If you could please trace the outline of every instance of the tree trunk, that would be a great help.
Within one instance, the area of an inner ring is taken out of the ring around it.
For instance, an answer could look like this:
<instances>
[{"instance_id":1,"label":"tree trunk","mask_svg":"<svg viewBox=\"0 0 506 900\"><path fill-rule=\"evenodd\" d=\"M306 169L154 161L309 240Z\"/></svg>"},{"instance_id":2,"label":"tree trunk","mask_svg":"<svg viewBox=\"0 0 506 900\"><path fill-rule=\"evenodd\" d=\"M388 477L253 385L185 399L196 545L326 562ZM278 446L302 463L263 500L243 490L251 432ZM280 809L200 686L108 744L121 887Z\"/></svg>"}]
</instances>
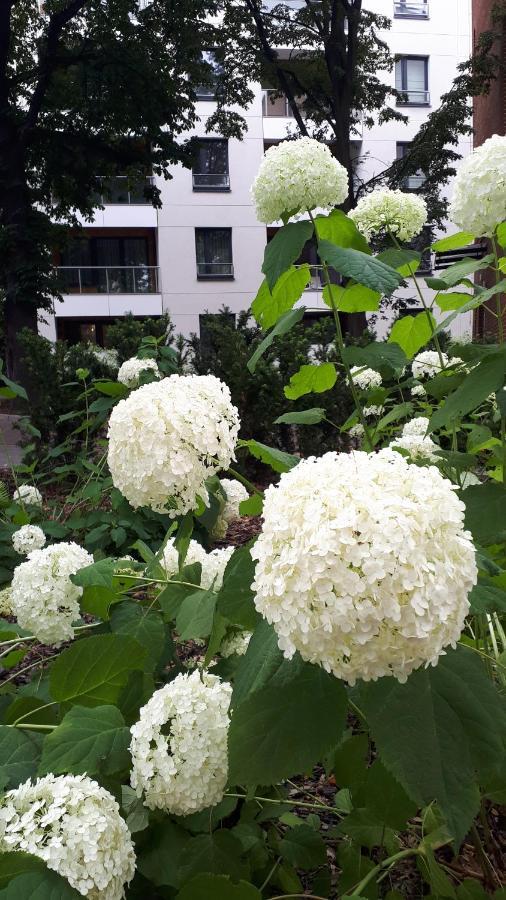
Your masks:
<instances>
[{"instance_id":1,"label":"tree trunk","mask_svg":"<svg viewBox=\"0 0 506 900\"><path fill-rule=\"evenodd\" d=\"M33 331L37 332L37 310L35 304L21 300L13 299L11 292L7 291L4 306L4 320L6 363L7 374L10 379L21 384L30 392L30 379L26 367L23 363L21 348L18 339L20 331L24 328L28 328Z\"/></svg>"}]
</instances>

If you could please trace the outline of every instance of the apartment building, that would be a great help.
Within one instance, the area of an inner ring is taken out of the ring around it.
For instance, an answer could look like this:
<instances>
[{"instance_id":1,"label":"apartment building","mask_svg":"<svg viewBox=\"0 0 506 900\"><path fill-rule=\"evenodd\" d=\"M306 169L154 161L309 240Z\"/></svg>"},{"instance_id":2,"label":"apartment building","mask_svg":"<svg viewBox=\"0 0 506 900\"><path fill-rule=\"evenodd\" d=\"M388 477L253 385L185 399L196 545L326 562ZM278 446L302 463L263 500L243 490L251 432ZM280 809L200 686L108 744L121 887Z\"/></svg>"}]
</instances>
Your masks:
<instances>
[{"instance_id":1,"label":"apartment building","mask_svg":"<svg viewBox=\"0 0 506 900\"><path fill-rule=\"evenodd\" d=\"M256 218L249 191L266 147L296 130L288 103L255 84L253 101L243 113L248 129L243 141L221 139L205 133L206 120L214 108L212 89L198 91L197 110L199 121L200 152L193 171L174 166L173 179L157 181L163 206L157 211L143 200L141 187L127 190L126 179L117 178L113 185L113 193L58 262L65 287L64 297L40 329L52 339L107 341L107 323L131 311L136 317L154 316L168 310L178 332L188 335L201 330L207 314L215 314L225 305L234 314L248 308L258 289L264 249L270 233ZM399 104L408 118L407 124L390 123L363 130L352 140L358 176L366 180L381 171L404 152L423 121L453 81L458 64L469 56L471 47L471 0L365 0L364 7L392 18L392 27L382 35L398 58L394 72L386 76L403 94ZM314 314L326 312L317 271L301 302ZM408 179L404 189L417 190L423 173ZM419 307L414 290L408 286L403 293L413 307ZM471 321L457 319L459 334L471 329ZM463 156L470 152L470 141L462 141L459 148ZM388 322L377 323L380 334L386 330Z\"/></svg>"}]
</instances>

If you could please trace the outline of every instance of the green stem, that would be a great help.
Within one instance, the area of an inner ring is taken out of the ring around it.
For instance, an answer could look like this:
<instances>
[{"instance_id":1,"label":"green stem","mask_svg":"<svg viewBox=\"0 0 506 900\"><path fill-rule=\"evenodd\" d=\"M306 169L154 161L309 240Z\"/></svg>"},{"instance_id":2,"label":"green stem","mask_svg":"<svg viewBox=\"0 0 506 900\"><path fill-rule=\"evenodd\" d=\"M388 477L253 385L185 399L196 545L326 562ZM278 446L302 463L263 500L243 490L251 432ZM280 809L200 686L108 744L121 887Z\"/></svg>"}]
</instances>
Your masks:
<instances>
[{"instance_id":1,"label":"green stem","mask_svg":"<svg viewBox=\"0 0 506 900\"><path fill-rule=\"evenodd\" d=\"M258 490L252 482L240 473L231 467L228 467L228 471L234 476L234 478L244 485L248 490L256 494L262 498L264 495L262 491Z\"/></svg>"},{"instance_id":2,"label":"green stem","mask_svg":"<svg viewBox=\"0 0 506 900\"><path fill-rule=\"evenodd\" d=\"M276 805L283 805L288 804L297 807L317 810L321 813L323 809L328 813L335 814L338 818L342 818L341 814L336 810L329 806L325 806L324 804L309 803L288 798L284 799L277 799L254 796L250 797L246 794L232 793L228 793L224 796L246 800L253 800L264 803L270 803Z\"/></svg>"},{"instance_id":3,"label":"green stem","mask_svg":"<svg viewBox=\"0 0 506 900\"><path fill-rule=\"evenodd\" d=\"M496 309L498 324L498 336L500 344L504 343L504 330L503 309L501 299L501 294L497 292L496 299ZM495 262L495 274L496 284L498 284L500 279L498 245L494 236L492 239L492 245Z\"/></svg>"},{"instance_id":4,"label":"green stem","mask_svg":"<svg viewBox=\"0 0 506 900\"><path fill-rule=\"evenodd\" d=\"M40 707L35 710L31 710L18 718L12 723L12 727L22 727L20 724L21 722L34 713L38 713L43 710L58 704L58 701L52 701ZM28 724L25 726L28 727Z\"/></svg>"},{"instance_id":5,"label":"green stem","mask_svg":"<svg viewBox=\"0 0 506 900\"><path fill-rule=\"evenodd\" d=\"M189 582L172 579L165 579L159 578L153 579L147 578L141 575L137 576L134 576L121 573L121 580L127 580L142 581L148 584L165 584L180 585L193 588L195 590L201 590L205 592L212 590L199 585L193 584ZM218 593L216 590L214 593Z\"/></svg>"},{"instance_id":6,"label":"green stem","mask_svg":"<svg viewBox=\"0 0 506 900\"><path fill-rule=\"evenodd\" d=\"M502 478L503 486L506 487L506 419L503 415L501 418L501 432L502 454Z\"/></svg>"},{"instance_id":7,"label":"green stem","mask_svg":"<svg viewBox=\"0 0 506 900\"><path fill-rule=\"evenodd\" d=\"M7 727L26 729L37 731L45 731L49 732L55 730L56 725L46 725L42 724L28 723L19 724L14 723Z\"/></svg>"},{"instance_id":8,"label":"green stem","mask_svg":"<svg viewBox=\"0 0 506 900\"><path fill-rule=\"evenodd\" d=\"M278 857L259 889L261 893L267 886L269 882L274 874L282 859L281 857Z\"/></svg>"},{"instance_id":9,"label":"green stem","mask_svg":"<svg viewBox=\"0 0 506 900\"><path fill-rule=\"evenodd\" d=\"M351 895L346 895L346 898L360 896L364 888L382 871L390 868L398 861L407 857L420 854L422 852L417 848L410 848L399 852L387 858L372 869L356 887Z\"/></svg>"},{"instance_id":10,"label":"green stem","mask_svg":"<svg viewBox=\"0 0 506 900\"><path fill-rule=\"evenodd\" d=\"M39 639L34 635L29 635L27 636L19 636L13 639L8 640L0 642L0 649L18 643L23 644L27 643L31 641L36 641ZM97 627L103 623L101 622L96 622L88 624L81 626L77 626L74 630L75 633L79 633L88 629Z\"/></svg>"}]
</instances>

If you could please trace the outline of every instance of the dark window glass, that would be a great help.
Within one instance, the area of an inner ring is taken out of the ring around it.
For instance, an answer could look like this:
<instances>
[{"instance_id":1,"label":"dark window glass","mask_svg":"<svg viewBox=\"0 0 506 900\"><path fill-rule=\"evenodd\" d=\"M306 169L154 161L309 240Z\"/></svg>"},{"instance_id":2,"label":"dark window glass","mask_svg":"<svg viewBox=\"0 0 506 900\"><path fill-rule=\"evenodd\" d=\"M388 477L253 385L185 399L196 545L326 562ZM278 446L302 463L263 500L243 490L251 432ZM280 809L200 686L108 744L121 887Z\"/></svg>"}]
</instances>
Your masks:
<instances>
[{"instance_id":1,"label":"dark window glass","mask_svg":"<svg viewBox=\"0 0 506 900\"><path fill-rule=\"evenodd\" d=\"M227 190L230 184L229 173L228 140L202 139L199 143L195 162L193 168L193 187L197 190Z\"/></svg>"},{"instance_id":2,"label":"dark window glass","mask_svg":"<svg viewBox=\"0 0 506 900\"><path fill-rule=\"evenodd\" d=\"M216 57L216 52L212 49L203 51L202 56L203 62L207 65L209 76L204 85L200 85L196 87L196 95L198 99L211 100L215 99L216 87L219 78L223 72L223 67Z\"/></svg>"},{"instance_id":3,"label":"dark window glass","mask_svg":"<svg viewBox=\"0 0 506 900\"><path fill-rule=\"evenodd\" d=\"M407 175L401 182L401 189L409 191L415 191L421 188L425 181L425 175L420 169L416 173ZM398 160L403 159L408 153L411 146L410 142L397 142L396 147L396 155Z\"/></svg>"},{"instance_id":4,"label":"dark window glass","mask_svg":"<svg viewBox=\"0 0 506 900\"><path fill-rule=\"evenodd\" d=\"M228 278L233 276L232 245L232 233L230 228L198 228L195 230L196 244L197 276L201 278Z\"/></svg>"},{"instance_id":5,"label":"dark window glass","mask_svg":"<svg viewBox=\"0 0 506 900\"><path fill-rule=\"evenodd\" d=\"M403 94L397 101L399 105L428 105L430 101L428 86L428 57L402 56L396 61L395 68L395 83L396 89Z\"/></svg>"},{"instance_id":6,"label":"dark window glass","mask_svg":"<svg viewBox=\"0 0 506 900\"><path fill-rule=\"evenodd\" d=\"M147 293L156 292L158 288L156 267L150 266L148 240L145 236L134 236L96 237L74 239L62 253L60 273L63 283L63 292L112 293Z\"/></svg>"}]
</instances>

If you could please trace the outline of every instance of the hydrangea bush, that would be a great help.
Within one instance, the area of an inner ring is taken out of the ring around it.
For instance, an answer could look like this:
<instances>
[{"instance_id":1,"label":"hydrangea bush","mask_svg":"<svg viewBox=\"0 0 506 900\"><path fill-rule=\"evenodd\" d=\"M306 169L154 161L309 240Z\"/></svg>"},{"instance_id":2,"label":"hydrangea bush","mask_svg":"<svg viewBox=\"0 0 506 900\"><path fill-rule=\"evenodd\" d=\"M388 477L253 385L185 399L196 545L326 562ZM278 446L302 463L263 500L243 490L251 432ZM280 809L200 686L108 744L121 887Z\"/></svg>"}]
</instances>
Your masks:
<instances>
[{"instance_id":1,"label":"hydrangea bush","mask_svg":"<svg viewBox=\"0 0 506 900\"><path fill-rule=\"evenodd\" d=\"M239 433L240 421L225 384L210 376L185 376L146 338L140 353L156 352L162 379L141 372L138 386L80 375L86 412L74 428L82 449L72 461L65 445L21 470L15 495L0 489L2 543L0 648L3 682L0 707L0 894L14 898L117 900L268 900L309 896L321 900L403 897L407 872L419 895L454 900L504 900L499 884L502 861L492 828L505 795L506 689L506 358L500 297L505 288L506 211L495 196L483 203L491 182L505 180L504 137L470 161L466 205L482 215L457 224L489 239L493 288L474 287L468 278L483 262L456 263L426 282L436 293L419 312L396 322L387 342L346 345L340 313L372 310L407 277L417 284L419 255L401 244L423 226L421 206L412 195L370 195L351 217L334 208L347 194L346 177L326 147L303 138L267 152L253 190L261 219L285 222L264 254L264 280L252 309L267 333L247 365L253 374L266 348L297 324L307 271L293 268L306 241L316 243L325 300L335 323L335 355L295 370L286 386L287 409L277 422L293 429L309 428L326 416L316 399L345 378L355 407L346 422L329 422L343 451L302 459ZM441 348L440 334L461 311L497 300L498 343ZM261 517L243 546L227 544L228 526L236 516ZM264 490L243 475L246 453L265 468ZM468 232L435 242L434 249L455 249L470 242ZM56 476L68 479L69 491L61 508L51 495ZM365 238L373 234L386 248L373 254ZM289 404L307 397L306 409Z\"/></svg>"}]
</instances>

